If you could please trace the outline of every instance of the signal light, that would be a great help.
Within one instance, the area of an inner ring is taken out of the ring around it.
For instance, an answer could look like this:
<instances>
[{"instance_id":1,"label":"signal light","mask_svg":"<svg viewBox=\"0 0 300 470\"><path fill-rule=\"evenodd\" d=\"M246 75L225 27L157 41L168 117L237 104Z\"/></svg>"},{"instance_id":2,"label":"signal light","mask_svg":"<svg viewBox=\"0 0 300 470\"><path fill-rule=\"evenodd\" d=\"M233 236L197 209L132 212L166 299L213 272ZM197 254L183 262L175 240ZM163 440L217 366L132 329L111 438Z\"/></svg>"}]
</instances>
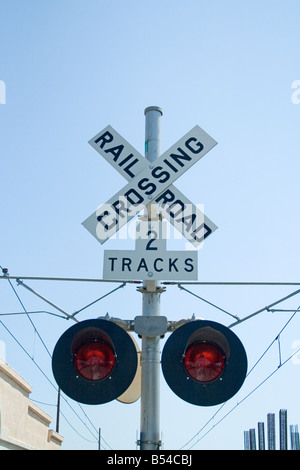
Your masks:
<instances>
[{"instance_id":1,"label":"signal light","mask_svg":"<svg viewBox=\"0 0 300 470\"><path fill-rule=\"evenodd\" d=\"M130 335L123 329L112 321L100 319L81 321L68 329L58 341L54 349L52 359L52 368L55 380L63 392L71 398L79 402L89 404L103 404L118 398L127 391L136 375L138 362L137 357L137 349Z\"/></svg>"},{"instance_id":2,"label":"signal light","mask_svg":"<svg viewBox=\"0 0 300 470\"><path fill-rule=\"evenodd\" d=\"M189 375L194 379L200 382L210 382L218 378L223 371L225 365L224 354L218 347L213 344L202 342L197 342L189 347L186 352L184 359L184 366Z\"/></svg>"},{"instance_id":3,"label":"signal light","mask_svg":"<svg viewBox=\"0 0 300 470\"><path fill-rule=\"evenodd\" d=\"M81 376L88 380L101 380L107 377L111 373L115 363L115 358L114 353L110 346L98 340L90 341L82 345L76 352L74 356L75 366Z\"/></svg>"},{"instance_id":4,"label":"signal light","mask_svg":"<svg viewBox=\"0 0 300 470\"><path fill-rule=\"evenodd\" d=\"M245 379L247 371L247 358L245 350L238 337L228 328L216 322L200 320L196 320L183 325L173 332L165 344L162 355L162 369L166 381L175 394L184 400L192 404L202 406L212 406L225 402L237 393Z\"/></svg>"}]
</instances>

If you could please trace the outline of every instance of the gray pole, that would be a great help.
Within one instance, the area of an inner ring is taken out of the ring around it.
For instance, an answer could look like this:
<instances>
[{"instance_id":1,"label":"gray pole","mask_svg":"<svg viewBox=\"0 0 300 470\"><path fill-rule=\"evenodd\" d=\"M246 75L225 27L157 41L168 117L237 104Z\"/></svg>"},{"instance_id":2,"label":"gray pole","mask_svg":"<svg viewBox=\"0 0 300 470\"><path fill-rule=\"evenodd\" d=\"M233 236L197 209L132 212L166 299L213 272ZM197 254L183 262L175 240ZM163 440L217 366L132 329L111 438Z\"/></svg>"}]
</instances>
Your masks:
<instances>
[{"instance_id":1,"label":"gray pole","mask_svg":"<svg viewBox=\"0 0 300 470\"><path fill-rule=\"evenodd\" d=\"M140 450L159 450L160 446L160 420L159 422L160 411L160 336L150 337L143 335L142 340L141 371L141 410L140 433ZM150 107L145 109L145 156L151 165L160 155L160 122L162 113L161 109L157 107ZM143 297L143 316L160 316L160 299L161 291L159 282L151 281L145 281L142 291ZM151 218L155 216L149 207L148 214L148 223L151 224Z\"/></svg>"},{"instance_id":2,"label":"gray pole","mask_svg":"<svg viewBox=\"0 0 300 470\"><path fill-rule=\"evenodd\" d=\"M273 413L269 413L267 416L267 420L268 440L268 450L276 450L275 428L275 414Z\"/></svg>"},{"instance_id":3,"label":"gray pole","mask_svg":"<svg viewBox=\"0 0 300 470\"><path fill-rule=\"evenodd\" d=\"M58 392L57 405L57 409L56 426L56 432L59 433L59 426L60 410L60 399L61 393L60 388L58 388Z\"/></svg>"},{"instance_id":4,"label":"gray pole","mask_svg":"<svg viewBox=\"0 0 300 470\"><path fill-rule=\"evenodd\" d=\"M280 437L280 450L287 450L287 410L285 410L281 409L279 412L279 417Z\"/></svg>"},{"instance_id":5,"label":"gray pole","mask_svg":"<svg viewBox=\"0 0 300 470\"><path fill-rule=\"evenodd\" d=\"M248 430L246 431L244 431L244 450L250 450L250 431Z\"/></svg>"},{"instance_id":6,"label":"gray pole","mask_svg":"<svg viewBox=\"0 0 300 470\"><path fill-rule=\"evenodd\" d=\"M299 438L298 425L290 425L290 430L291 446L291 450L300 450L300 443Z\"/></svg>"},{"instance_id":7,"label":"gray pole","mask_svg":"<svg viewBox=\"0 0 300 470\"><path fill-rule=\"evenodd\" d=\"M256 450L256 435L254 427L252 430L252 427L249 431L250 437L250 450Z\"/></svg>"},{"instance_id":8,"label":"gray pole","mask_svg":"<svg viewBox=\"0 0 300 470\"><path fill-rule=\"evenodd\" d=\"M258 442L259 450L265 450L265 437L264 422L259 422L258 425Z\"/></svg>"}]
</instances>

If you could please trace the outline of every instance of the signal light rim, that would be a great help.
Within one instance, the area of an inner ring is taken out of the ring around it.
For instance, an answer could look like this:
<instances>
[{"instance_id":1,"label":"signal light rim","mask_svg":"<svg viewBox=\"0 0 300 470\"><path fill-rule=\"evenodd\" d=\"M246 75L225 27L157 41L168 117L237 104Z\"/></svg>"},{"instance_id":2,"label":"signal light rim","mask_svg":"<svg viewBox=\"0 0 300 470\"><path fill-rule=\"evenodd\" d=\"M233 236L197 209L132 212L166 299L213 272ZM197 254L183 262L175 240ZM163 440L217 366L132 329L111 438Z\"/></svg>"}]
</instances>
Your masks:
<instances>
[{"instance_id":1,"label":"signal light rim","mask_svg":"<svg viewBox=\"0 0 300 470\"><path fill-rule=\"evenodd\" d=\"M124 329L112 321L103 319L94 319L90 320L84 320L72 326L63 333L55 345L52 356L52 369L54 377L58 385L63 392L72 399L78 402L93 405L98 405L107 403L121 396L130 386L135 376L138 365L137 351L132 338ZM84 338L83 342L87 339L90 333L93 340L96 336L97 330L102 334L98 337L107 339L108 343L115 353L115 366L111 372L105 379L99 380L89 380L81 376L76 369L73 355L76 350L78 345L82 344L81 340Z\"/></svg>"},{"instance_id":2,"label":"signal light rim","mask_svg":"<svg viewBox=\"0 0 300 470\"><path fill-rule=\"evenodd\" d=\"M246 377L247 371L247 356L243 345L235 333L227 327L217 322L205 320L193 320L182 325L175 330L170 336L164 346L162 353L162 372L167 383L173 392L180 398L189 403L200 406L213 406L225 402L234 396L242 386ZM226 363L223 372L219 378L210 382L202 383L189 377L185 369L183 361L183 356L189 345L193 343L195 339L205 339L206 336L211 343L215 339L221 349L225 348Z\"/></svg>"}]
</instances>

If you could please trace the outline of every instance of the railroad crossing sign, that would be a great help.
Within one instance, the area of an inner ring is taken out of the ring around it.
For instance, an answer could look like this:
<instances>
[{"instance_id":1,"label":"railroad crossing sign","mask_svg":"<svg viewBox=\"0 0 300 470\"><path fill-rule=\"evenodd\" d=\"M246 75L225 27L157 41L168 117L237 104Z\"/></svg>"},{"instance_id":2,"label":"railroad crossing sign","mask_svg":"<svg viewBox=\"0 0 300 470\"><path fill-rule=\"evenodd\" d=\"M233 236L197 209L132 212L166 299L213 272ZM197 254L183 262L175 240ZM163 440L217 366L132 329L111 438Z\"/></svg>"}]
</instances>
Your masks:
<instances>
[{"instance_id":1,"label":"railroad crossing sign","mask_svg":"<svg viewBox=\"0 0 300 470\"><path fill-rule=\"evenodd\" d=\"M198 126L196 126L152 163L148 161L111 127L107 127L92 138L89 142L93 148L111 164L129 182L121 190L100 207L81 224L102 244L114 234L150 203L155 204L157 212L167 219L190 242L196 247L209 235L217 229L216 225L194 204L172 184L178 178L218 143Z\"/></svg>"}]
</instances>

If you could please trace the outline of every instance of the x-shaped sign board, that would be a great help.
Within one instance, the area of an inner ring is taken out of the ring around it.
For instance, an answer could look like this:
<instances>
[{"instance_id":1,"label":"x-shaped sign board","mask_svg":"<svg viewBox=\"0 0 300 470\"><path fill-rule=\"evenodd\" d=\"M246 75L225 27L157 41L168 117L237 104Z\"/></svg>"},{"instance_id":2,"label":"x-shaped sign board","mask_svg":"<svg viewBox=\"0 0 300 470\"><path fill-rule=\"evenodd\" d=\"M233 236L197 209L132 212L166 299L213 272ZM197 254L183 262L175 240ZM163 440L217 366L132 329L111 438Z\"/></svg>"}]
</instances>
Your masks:
<instances>
[{"instance_id":1,"label":"x-shaped sign board","mask_svg":"<svg viewBox=\"0 0 300 470\"><path fill-rule=\"evenodd\" d=\"M186 198L172 183L192 166L218 143L198 126L196 126L152 163L145 158L114 130L110 125L89 141L92 147L126 178L129 183L91 215L81 224L102 244L112 236L150 203L155 205L156 209L190 242L196 247L218 227L194 204Z\"/></svg>"}]
</instances>

